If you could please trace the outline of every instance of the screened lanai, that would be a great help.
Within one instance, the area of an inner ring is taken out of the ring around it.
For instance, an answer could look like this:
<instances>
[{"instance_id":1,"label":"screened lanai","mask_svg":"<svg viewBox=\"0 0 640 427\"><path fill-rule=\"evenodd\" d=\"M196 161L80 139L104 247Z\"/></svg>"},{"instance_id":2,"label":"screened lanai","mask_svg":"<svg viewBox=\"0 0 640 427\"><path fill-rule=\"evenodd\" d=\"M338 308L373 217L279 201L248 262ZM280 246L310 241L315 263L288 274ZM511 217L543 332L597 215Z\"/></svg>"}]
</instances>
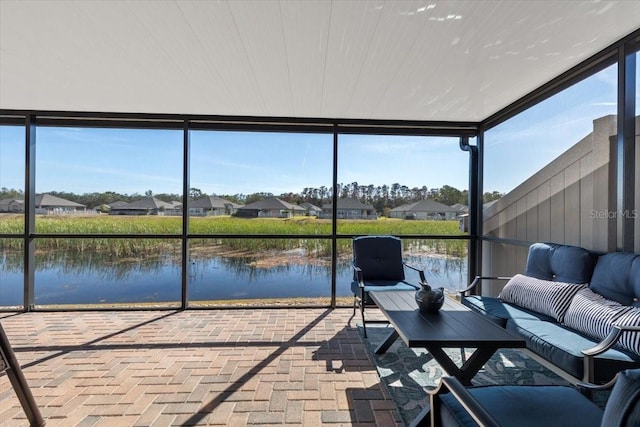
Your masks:
<instances>
[{"instance_id":1,"label":"screened lanai","mask_svg":"<svg viewBox=\"0 0 640 427\"><path fill-rule=\"evenodd\" d=\"M634 117L638 115L637 67L638 5L634 2L422 2L418 1L216 2L1 2L0 104L2 123L1 197L3 249L13 254L3 262L3 308L11 309L143 306L180 308L241 303L348 306L350 237L365 234L397 234L403 236L408 255L431 268L433 283L455 290L477 274L510 274L521 270L529 243L542 240L579 245L595 250L636 250ZM231 224L222 219L250 211L237 208L273 196L277 207L252 211L251 215L287 220L251 226ZM139 226L123 225L119 213L136 214ZM449 220L440 222L406 221L410 217ZM312 223L292 219L303 216L325 219ZM63 200L43 205L43 197Z\"/></svg>"},{"instance_id":2,"label":"screened lanai","mask_svg":"<svg viewBox=\"0 0 640 427\"><path fill-rule=\"evenodd\" d=\"M48 425L406 425L396 392L400 381L384 380L352 313L351 240L358 235L399 235L407 259L424 267L430 283L454 292L465 287L475 275L506 276L523 271L529 245L535 242L569 244L600 252L640 252L638 144L640 140L640 1L410 1L400 0L234 1L36 1L0 0L0 318ZM24 410L1 376L0 425L26 425ZM497 296L505 282L486 280L477 293ZM413 411L425 402L411 400Z\"/></svg>"}]
</instances>

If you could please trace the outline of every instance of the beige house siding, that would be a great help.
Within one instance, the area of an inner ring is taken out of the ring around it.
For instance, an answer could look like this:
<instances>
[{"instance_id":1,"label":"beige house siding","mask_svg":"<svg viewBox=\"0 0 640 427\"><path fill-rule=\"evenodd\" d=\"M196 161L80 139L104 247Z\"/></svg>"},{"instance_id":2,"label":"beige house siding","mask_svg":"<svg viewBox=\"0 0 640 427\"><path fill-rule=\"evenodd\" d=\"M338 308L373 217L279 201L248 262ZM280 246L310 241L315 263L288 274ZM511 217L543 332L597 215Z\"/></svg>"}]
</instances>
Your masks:
<instances>
[{"instance_id":1,"label":"beige house siding","mask_svg":"<svg viewBox=\"0 0 640 427\"><path fill-rule=\"evenodd\" d=\"M593 132L581 140L538 172L495 203L485 209L483 215L483 235L527 242L550 242L575 245L598 251L610 251L616 248L616 215L633 213L617 213L615 165L609 161L615 156L616 140L616 116L605 116L594 121ZM484 241L483 248L484 253L482 270L484 275L510 275L523 271L526 263L527 248ZM497 282L485 285L483 293L497 294L504 283ZM636 131L636 163L640 164L640 137ZM635 235L640 238L640 218L635 218ZM640 239L636 237L636 251L640 250ZM640 171L636 170L636 182L640 182ZM640 120L636 118L636 129L640 129ZM636 200L640 200L640 196L636 193ZM640 186L636 184L636 192Z\"/></svg>"}]
</instances>

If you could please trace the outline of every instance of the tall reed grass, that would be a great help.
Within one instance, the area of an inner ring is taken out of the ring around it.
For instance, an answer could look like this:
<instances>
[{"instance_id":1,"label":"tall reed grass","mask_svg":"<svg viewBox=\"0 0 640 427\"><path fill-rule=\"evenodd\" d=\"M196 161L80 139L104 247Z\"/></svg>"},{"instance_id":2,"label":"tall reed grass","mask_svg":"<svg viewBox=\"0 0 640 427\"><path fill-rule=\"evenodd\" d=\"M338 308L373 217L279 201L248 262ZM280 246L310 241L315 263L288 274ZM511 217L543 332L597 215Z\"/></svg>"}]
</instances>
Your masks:
<instances>
[{"instance_id":1,"label":"tall reed grass","mask_svg":"<svg viewBox=\"0 0 640 427\"><path fill-rule=\"evenodd\" d=\"M131 239L105 238L69 238L65 237L37 238L36 243L37 250L93 251L117 257L129 257L180 249L181 217L157 216L131 217L123 216L94 216L88 217L66 216L37 216L35 225L37 234L66 234L89 235L111 234L148 235L176 235L176 239L135 238ZM330 257L332 250L332 240L326 237L331 235L331 221L305 217L286 219L248 219L228 217L190 217L190 235L304 235L309 237L303 238L200 238L191 240L194 245L218 246L228 250L254 254L270 251L303 250L308 256ZM341 235L464 235L458 229L458 221L444 221L379 219L375 220L339 220L337 232ZM466 239L407 239L404 243L405 249L424 251L461 257L466 254L467 243ZM24 226L22 215L1 215L0 220L0 233L18 235L23 234ZM18 238L0 238L0 249L21 250L23 241ZM347 238L337 238L338 254L351 253L351 240Z\"/></svg>"}]
</instances>

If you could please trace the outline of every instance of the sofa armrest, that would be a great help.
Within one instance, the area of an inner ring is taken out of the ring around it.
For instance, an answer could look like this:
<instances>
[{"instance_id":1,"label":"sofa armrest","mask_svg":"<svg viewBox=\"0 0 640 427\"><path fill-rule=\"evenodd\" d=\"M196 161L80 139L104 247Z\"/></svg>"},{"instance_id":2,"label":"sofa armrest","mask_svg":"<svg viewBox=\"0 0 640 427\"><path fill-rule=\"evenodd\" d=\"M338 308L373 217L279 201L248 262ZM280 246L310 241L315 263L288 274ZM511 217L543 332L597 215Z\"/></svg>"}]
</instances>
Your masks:
<instances>
[{"instance_id":1,"label":"sofa armrest","mask_svg":"<svg viewBox=\"0 0 640 427\"><path fill-rule=\"evenodd\" d=\"M579 382L574 385L578 388L583 394L586 394L595 391L601 391L610 389L614 386L617 379L618 379L619 373L618 373L611 380L606 383L602 384L596 384L585 382Z\"/></svg>"},{"instance_id":2,"label":"sofa armrest","mask_svg":"<svg viewBox=\"0 0 640 427\"><path fill-rule=\"evenodd\" d=\"M626 331L636 332L640 332L640 326L634 326L616 325L614 324L610 332L602 341L592 348L582 350L582 354L584 355L584 371L583 380L589 383L593 383L595 379L594 366L594 358L612 348L617 342L622 333Z\"/></svg>"},{"instance_id":3,"label":"sofa armrest","mask_svg":"<svg viewBox=\"0 0 640 427\"><path fill-rule=\"evenodd\" d=\"M482 280L486 279L487 280L509 280L513 277L507 276L476 276L468 287L462 290L458 291L461 297L467 296L467 293L474 289L481 281Z\"/></svg>"},{"instance_id":4,"label":"sofa armrest","mask_svg":"<svg viewBox=\"0 0 640 427\"><path fill-rule=\"evenodd\" d=\"M440 427L441 423L440 416L440 401L439 397L441 394L450 393L462 406L477 423L481 426L496 427L500 425L469 392L461 382L454 377L448 377L446 376L441 378L440 383L436 389L429 392L430 396L430 414L432 427Z\"/></svg>"}]
</instances>

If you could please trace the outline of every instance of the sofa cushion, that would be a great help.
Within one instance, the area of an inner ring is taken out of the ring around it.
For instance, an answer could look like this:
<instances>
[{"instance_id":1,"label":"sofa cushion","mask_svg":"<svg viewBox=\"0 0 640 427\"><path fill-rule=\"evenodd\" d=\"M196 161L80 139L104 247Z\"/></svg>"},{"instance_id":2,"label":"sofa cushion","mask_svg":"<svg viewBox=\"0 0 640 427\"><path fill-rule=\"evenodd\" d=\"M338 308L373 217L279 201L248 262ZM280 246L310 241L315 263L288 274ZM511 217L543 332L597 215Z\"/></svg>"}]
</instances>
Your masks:
<instances>
[{"instance_id":1,"label":"sofa cushion","mask_svg":"<svg viewBox=\"0 0 640 427\"><path fill-rule=\"evenodd\" d=\"M516 335L524 338L528 349L536 353L576 378L582 378L584 373L583 356L581 351L594 347L598 342L559 324L545 321L526 319L511 319L507 321L506 329ZM636 356L617 349L610 349L594 358L596 382L605 382L611 380L619 370L630 368L640 367L640 356Z\"/></svg>"},{"instance_id":2,"label":"sofa cushion","mask_svg":"<svg viewBox=\"0 0 640 427\"><path fill-rule=\"evenodd\" d=\"M596 255L583 248L574 246L545 243L535 243L530 246L524 275L545 280L551 280L581 284L590 282L596 259Z\"/></svg>"},{"instance_id":3,"label":"sofa cushion","mask_svg":"<svg viewBox=\"0 0 640 427\"><path fill-rule=\"evenodd\" d=\"M529 248L524 274L528 276L546 280L553 280L554 274L552 270L550 261L552 253L556 246L554 245L543 243L534 243Z\"/></svg>"},{"instance_id":4,"label":"sofa cushion","mask_svg":"<svg viewBox=\"0 0 640 427\"><path fill-rule=\"evenodd\" d=\"M604 254L598 258L589 287L596 292L608 299L616 301L624 305L638 304L638 299L640 296L640 255L629 253L618 252Z\"/></svg>"},{"instance_id":5,"label":"sofa cushion","mask_svg":"<svg viewBox=\"0 0 640 427\"><path fill-rule=\"evenodd\" d=\"M636 426L640 425L640 369L623 371L619 374L605 408L602 420L602 427L611 426Z\"/></svg>"},{"instance_id":6,"label":"sofa cushion","mask_svg":"<svg viewBox=\"0 0 640 427\"><path fill-rule=\"evenodd\" d=\"M561 323L575 294L580 290L586 288L586 285L543 280L519 274L517 274L508 282L498 296L501 300L544 314L553 318Z\"/></svg>"},{"instance_id":7,"label":"sofa cushion","mask_svg":"<svg viewBox=\"0 0 640 427\"><path fill-rule=\"evenodd\" d=\"M569 327L599 340L603 339L610 333L613 323L631 308L612 300L609 300L587 288L577 292L566 312L563 323Z\"/></svg>"},{"instance_id":8,"label":"sofa cushion","mask_svg":"<svg viewBox=\"0 0 640 427\"><path fill-rule=\"evenodd\" d=\"M571 420L571 425L580 426L600 426L603 411L572 387L564 386L530 386L509 385L505 386L484 386L467 388L469 392L478 402L500 425L521 427L532 426L558 425L559 420ZM441 403L441 420L443 426L466 426L477 425L464 408L451 393L440 395Z\"/></svg>"},{"instance_id":9,"label":"sofa cushion","mask_svg":"<svg viewBox=\"0 0 640 427\"><path fill-rule=\"evenodd\" d=\"M640 308L640 257L638 257L633 261L631 269L629 285L633 290L633 298L632 305Z\"/></svg>"},{"instance_id":10,"label":"sofa cushion","mask_svg":"<svg viewBox=\"0 0 640 427\"><path fill-rule=\"evenodd\" d=\"M555 320L546 315L529 310L525 308L510 304L495 297L473 295L464 297L461 300L462 304L482 314L490 320L504 328L508 319L517 318L525 318L535 320Z\"/></svg>"},{"instance_id":11,"label":"sofa cushion","mask_svg":"<svg viewBox=\"0 0 640 427\"><path fill-rule=\"evenodd\" d=\"M551 258L551 267L555 275L555 280L560 282L583 283L589 283L591 279L597 257L589 251L580 247L564 245L558 245L554 251Z\"/></svg>"},{"instance_id":12,"label":"sofa cushion","mask_svg":"<svg viewBox=\"0 0 640 427\"><path fill-rule=\"evenodd\" d=\"M634 353L640 355L640 332L624 331L619 339L618 344L619 347ZM640 308L634 308L636 307L630 309L616 320L615 324L623 326L640 326Z\"/></svg>"}]
</instances>

